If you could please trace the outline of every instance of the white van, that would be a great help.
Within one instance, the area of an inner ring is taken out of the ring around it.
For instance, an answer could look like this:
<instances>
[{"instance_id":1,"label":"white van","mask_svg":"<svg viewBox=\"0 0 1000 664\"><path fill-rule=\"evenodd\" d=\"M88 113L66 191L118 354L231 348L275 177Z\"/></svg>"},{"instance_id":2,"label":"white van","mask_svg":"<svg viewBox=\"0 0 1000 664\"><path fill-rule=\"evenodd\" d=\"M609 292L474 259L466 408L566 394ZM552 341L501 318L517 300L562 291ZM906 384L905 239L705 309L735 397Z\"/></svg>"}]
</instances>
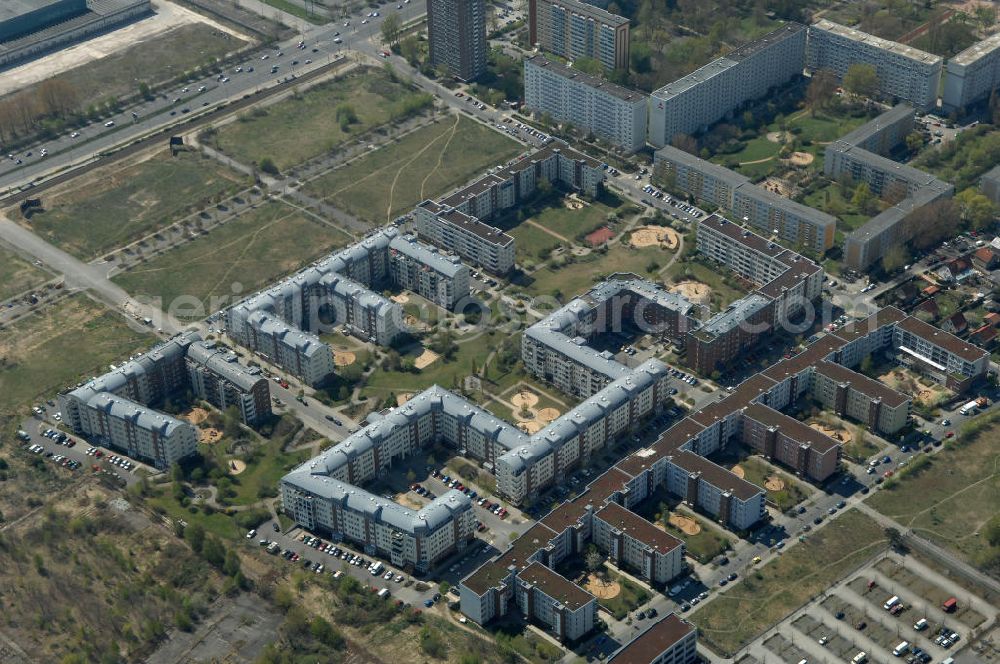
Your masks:
<instances>
[{"instance_id":1,"label":"white van","mask_svg":"<svg viewBox=\"0 0 1000 664\"><path fill-rule=\"evenodd\" d=\"M954 664L954 659L951 657L946 658L948 659L943 660L941 664Z\"/></svg>"},{"instance_id":2,"label":"white van","mask_svg":"<svg viewBox=\"0 0 1000 664\"><path fill-rule=\"evenodd\" d=\"M885 610L889 610L893 608L897 604L901 601L899 600L898 596L892 596L884 603L883 607Z\"/></svg>"},{"instance_id":3,"label":"white van","mask_svg":"<svg viewBox=\"0 0 1000 664\"><path fill-rule=\"evenodd\" d=\"M390 593L388 589L386 588L382 588L377 594L378 597L383 599L388 597Z\"/></svg>"},{"instance_id":4,"label":"white van","mask_svg":"<svg viewBox=\"0 0 1000 664\"><path fill-rule=\"evenodd\" d=\"M905 654L909 651L909 644L906 640L897 645L892 654L897 657L900 657Z\"/></svg>"},{"instance_id":5,"label":"white van","mask_svg":"<svg viewBox=\"0 0 1000 664\"><path fill-rule=\"evenodd\" d=\"M860 651L852 660L852 664L865 664L867 661L867 655L864 651Z\"/></svg>"},{"instance_id":6,"label":"white van","mask_svg":"<svg viewBox=\"0 0 1000 664\"><path fill-rule=\"evenodd\" d=\"M928 622L926 618L922 618L913 625L913 629L916 631L922 631L928 627Z\"/></svg>"}]
</instances>

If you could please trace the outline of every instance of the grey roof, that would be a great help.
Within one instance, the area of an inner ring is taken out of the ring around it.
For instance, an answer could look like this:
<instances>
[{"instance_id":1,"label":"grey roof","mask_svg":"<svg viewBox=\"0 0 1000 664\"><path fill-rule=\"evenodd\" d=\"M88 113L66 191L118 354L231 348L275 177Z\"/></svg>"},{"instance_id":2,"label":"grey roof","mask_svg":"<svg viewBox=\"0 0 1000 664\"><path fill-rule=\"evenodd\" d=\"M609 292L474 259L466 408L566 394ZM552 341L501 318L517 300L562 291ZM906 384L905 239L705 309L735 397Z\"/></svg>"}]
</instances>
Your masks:
<instances>
[{"instance_id":1,"label":"grey roof","mask_svg":"<svg viewBox=\"0 0 1000 664\"><path fill-rule=\"evenodd\" d=\"M948 64L963 65L970 65L1000 48L1000 33L995 33L976 43L949 59Z\"/></svg>"},{"instance_id":2,"label":"grey roof","mask_svg":"<svg viewBox=\"0 0 1000 664\"><path fill-rule=\"evenodd\" d=\"M827 19L822 19L811 25L810 30L819 30L860 43L864 43L888 52L894 53L912 60L922 63L933 63L942 61L941 57L909 46L888 40L832 22Z\"/></svg>"},{"instance_id":3,"label":"grey roof","mask_svg":"<svg viewBox=\"0 0 1000 664\"><path fill-rule=\"evenodd\" d=\"M603 23L616 27L631 22L628 18L613 13L593 3L579 0L558 0L551 3L563 7L572 12L580 15L586 18L592 18L598 20Z\"/></svg>"},{"instance_id":4,"label":"grey roof","mask_svg":"<svg viewBox=\"0 0 1000 664\"><path fill-rule=\"evenodd\" d=\"M409 234L392 239L389 245L390 250L395 250L424 265L438 273L453 278L467 269L457 256L444 256L435 248L418 241L415 236Z\"/></svg>"},{"instance_id":5,"label":"grey roof","mask_svg":"<svg viewBox=\"0 0 1000 664\"><path fill-rule=\"evenodd\" d=\"M751 57L771 46L777 43L796 35L806 29L805 25L794 22L789 22L755 40L741 46L728 53L725 57L731 60L738 61Z\"/></svg>"},{"instance_id":6,"label":"grey roof","mask_svg":"<svg viewBox=\"0 0 1000 664\"><path fill-rule=\"evenodd\" d=\"M894 125L904 119L913 117L915 113L913 107L907 104L898 104L889 110L841 137L837 141L856 146L860 145L887 127Z\"/></svg>"},{"instance_id":7,"label":"grey roof","mask_svg":"<svg viewBox=\"0 0 1000 664\"><path fill-rule=\"evenodd\" d=\"M187 354L188 360L201 366L226 380L244 391L250 392L260 381L266 381L258 367L244 367L239 364L237 355L229 349L217 346L212 342L199 341L190 345Z\"/></svg>"},{"instance_id":8,"label":"grey roof","mask_svg":"<svg viewBox=\"0 0 1000 664\"><path fill-rule=\"evenodd\" d=\"M283 321L262 311L255 311L248 318L246 323L257 329L260 333L271 337L288 348L294 349L303 356L311 357L321 352L327 352L328 347L316 336L289 325Z\"/></svg>"},{"instance_id":9,"label":"grey roof","mask_svg":"<svg viewBox=\"0 0 1000 664\"><path fill-rule=\"evenodd\" d=\"M773 209L781 210L788 214L793 215L801 219L809 220L813 225L820 226L836 225L837 219L829 214L808 206L804 205L784 196L775 193L763 187L748 183L743 183L735 189L734 195L744 195L754 201L761 202Z\"/></svg>"},{"instance_id":10,"label":"grey roof","mask_svg":"<svg viewBox=\"0 0 1000 664\"><path fill-rule=\"evenodd\" d=\"M105 412L111 417L132 422L136 426L151 432L155 432L162 436L170 436L180 429L186 427L193 428L190 424L154 410L148 409L133 401L107 392L102 392L93 396L86 404L89 408Z\"/></svg>"},{"instance_id":11,"label":"grey roof","mask_svg":"<svg viewBox=\"0 0 1000 664\"><path fill-rule=\"evenodd\" d=\"M662 87L652 92L651 96L659 99L668 100L684 93L710 79L720 75L739 63L723 56L704 65L693 72Z\"/></svg>"},{"instance_id":12,"label":"grey roof","mask_svg":"<svg viewBox=\"0 0 1000 664\"><path fill-rule=\"evenodd\" d=\"M0 22L14 18L42 9L54 6L62 3L62 0L6 0L0 4Z\"/></svg>"},{"instance_id":13,"label":"grey roof","mask_svg":"<svg viewBox=\"0 0 1000 664\"><path fill-rule=\"evenodd\" d=\"M751 181L747 177L725 167L703 159L672 146L665 146L655 151L655 158L681 164L728 184L733 188Z\"/></svg>"},{"instance_id":14,"label":"grey roof","mask_svg":"<svg viewBox=\"0 0 1000 664\"><path fill-rule=\"evenodd\" d=\"M719 335L728 332L758 311L767 306L771 300L755 292L748 295L734 302L725 310L713 316L699 329L698 333L704 333L714 335Z\"/></svg>"},{"instance_id":15,"label":"grey roof","mask_svg":"<svg viewBox=\"0 0 1000 664\"><path fill-rule=\"evenodd\" d=\"M525 58L524 67L537 67L553 73L563 78L574 81L622 100L636 104L645 104L649 98L640 92L617 85L600 77L591 75L570 66L550 60L543 55L537 54Z\"/></svg>"},{"instance_id":16,"label":"grey roof","mask_svg":"<svg viewBox=\"0 0 1000 664\"><path fill-rule=\"evenodd\" d=\"M898 223L913 211L938 199L949 196L953 193L953 185L935 178L926 186L916 189L912 195L880 213L849 235L847 239L853 242L862 242L873 236L885 231Z\"/></svg>"}]
</instances>

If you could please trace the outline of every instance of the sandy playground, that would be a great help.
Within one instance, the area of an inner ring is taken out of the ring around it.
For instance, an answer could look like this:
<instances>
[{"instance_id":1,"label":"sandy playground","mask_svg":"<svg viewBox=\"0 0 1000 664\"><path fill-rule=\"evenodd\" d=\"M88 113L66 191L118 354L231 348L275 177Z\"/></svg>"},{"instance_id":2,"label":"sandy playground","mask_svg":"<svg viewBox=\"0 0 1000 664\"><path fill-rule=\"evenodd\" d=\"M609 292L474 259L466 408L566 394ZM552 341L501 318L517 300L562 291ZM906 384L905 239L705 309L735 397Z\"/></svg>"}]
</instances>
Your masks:
<instances>
[{"instance_id":1,"label":"sandy playground","mask_svg":"<svg viewBox=\"0 0 1000 664\"><path fill-rule=\"evenodd\" d=\"M206 428L198 429L198 435L199 443L208 444L213 444L218 442L222 439L223 435L222 431L210 427Z\"/></svg>"},{"instance_id":2,"label":"sandy playground","mask_svg":"<svg viewBox=\"0 0 1000 664\"><path fill-rule=\"evenodd\" d=\"M195 407L191 409L188 413L183 416L183 418L193 425L197 426L204 422L208 417L208 412L204 409Z\"/></svg>"},{"instance_id":3,"label":"sandy playground","mask_svg":"<svg viewBox=\"0 0 1000 664\"><path fill-rule=\"evenodd\" d=\"M563 204L567 209L574 210L579 210L585 207L585 203L576 196L576 194L571 194L563 199Z\"/></svg>"},{"instance_id":4,"label":"sandy playground","mask_svg":"<svg viewBox=\"0 0 1000 664\"><path fill-rule=\"evenodd\" d=\"M538 404L539 400L538 396L531 392L526 390L523 390L511 397L511 404L519 410L524 409L531 409Z\"/></svg>"},{"instance_id":5,"label":"sandy playground","mask_svg":"<svg viewBox=\"0 0 1000 664\"><path fill-rule=\"evenodd\" d=\"M700 282L692 281L685 281L669 286L668 291L674 293L679 293L692 302L698 304L709 304L711 297L711 288L707 285Z\"/></svg>"},{"instance_id":6,"label":"sandy playground","mask_svg":"<svg viewBox=\"0 0 1000 664\"><path fill-rule=\"evenodd\" d=\"M766 190L784 197L791 197L791 189L786 181L782 179L773 177L768 177L758 185Z\"/></svg>"},{"instance_id":7,"label":"sandy playground","mask_svg":"<svg viewBox=\"0 0 1000 664\"><path fill-rule=\"evenodd\" d=\"M398 294L390 296L390 300L399 304L404 304L409 303L410 299L406 294Z\"/></svg>"},{"instance_id":8,"label":"sandy playground","mask_svg":"<svg viewBox=\"0 0 1000 664\"><path fill-rule=\"evenodd\" d=\"M559 417L560 413L557 409L549 407L538 410L536 416L536 420L544 422L551 422Z\"/></svg>"},{"instance_id":9,"label":"sandy playground","mask_svg":"<svg viewBox=\"0 0 1000 664\"><path fill-rule=\"evenodd\" d=\"M770 491L781 491L785 489L785 482L780 477L776 476L769 476L764 483L764 488Z\"/></svg>"},{"instance_id":10,"label":"sandy playground","mask_svg":"<svg viewBox=\"0 0 1000 664\"><path fill-rule=\"evenodd\" d=\"M416 368L421 370L429 366L439 359L439 355L432 351L426 349L414 360L414 365Z\"/></svg>"},{"instance_id":11,"label":"sandy playground","mask_svg":"<svg viewBox=\"0 0 1000 664\"><path fill-rule=\"evenodd\" d=\"M643 248L653 246L658 246L670 250L676 249L679 244L679 234L671 228L658 226L644 226L634 230L630 238L630 244L636 248Z\"/></svg>"},{"instance_id":12,"label":"sandy playground","mask_svg":"<svg viewBox=\"0 0 1000 664\"><path fill-rule=\"evenodd\" d=\"M414 396L413 393L401 393L396 396L397 406L402 406Z\"/></svg>"},{"instance_id":13,"label":"sandy playground","mask_svg":"<svg viewBox=\"0 0 1000 664\"><path fill-rule=\"evenodd\" d=\"M678 529L683 533L690 536L696 535L701 532L701 528L697 521L689 517L671 513L668 519L669 523Z\"/></svg>"},{"instance_id":14,"label":"sandy playground","mask_svg":"<svg viewBox=\"0 0 1000 664\"><path fill-rule=\"evenodd\" d=\"M910 373L898 369L894 369L880 376L879 380L890 387L902 393L914 395L915 400L926 406L935 406L944 398L947 393L946 389L936 384L925 383Z\"/></svg>"},{"instance_id":15,"label":"sandy playground","mask_svg":"<svg viewBox=\"0 0 1000 664\"><path fill-rule=\"evenodd\" d=\"M394 500L397 503L414 510L421 510L424 506L423 504L414 499L413 495L408 492L403 492L395 495Z\"/></svg>"},{"instance_id":16,"label":"sandy playground","mask_svg":"<svg viewBox=\"0 0 1000 664\"><path fill-rule=\"evenodd\" d=\"M811 153L795 151L791 154L787 161L792 165L798 167L804 167L809 165L814 161L814 157Z\"/></svg>"},{"instance_id":17,"label":"sandy playground","mask_svg":"<svg viewBox=\"0 0 1000 664\"><path fill-rule=\"evenodd\" d=\"M745 480L745 471L740 465L736 465L731 468L731 472L738 477Z\"/></svg>"},{"instance_id":18,"label":"sandy playground","mask_svg":"<svg viewBox=\"0 0 1000 664\"><path fill-rule=\"evenodd\" d=\"M791 139L791 135L787 132L775 131L766 133L766 139L771 142L776 143L784 143Z\"/></svg>"},{"instance_id":19,"label":"sandy playground","mask_svg":"<svg viewBox=\"0 0 1000 664\"><path fill-rule=\"evenodd\" d=\"M228 463L228 470L229 474L234 475L238 475L246 470L246 464L241 460L230 460Z\"/></svg>"},{"instance_id":20,"label":"sandy playground","mask_svg":"<svg viewBox=\"0 0 1000 664\"><path fill-rule=\"evenodd\" d=\"M599 599L611 599L617 596L621 593L621 587L619 583L605 581L594 574L590 574L584 587L593 595Z\"/></svg>"},{"instance_id":21,"label":"sandy playground","mask_svg":"<svg viewBox=\"0 0 1000 664\"><path fill-rule=\"evenodd\" d=\"M335 366L340 367L350 366L356 362L356 356L354 352L347 351L333 350Z\"/></svg>"},{"instance_id":22,"label":"sandy playground","mask_svg":"<svg viewBox=\"0 0 1000 664\"><path fill-rule=\"evenodd\" d=\"M531 434L537 433L542 427L542 423L535 420L531 420L529 421L522 421L517 423L518 428L519 428L526 433Z\"/></svg>"},{"instance_id":23,"label":"sandy playground","mask_svg":"<svg viewBox=\"0 0 1000 664\"><path fill-rule=\"evenodd\" d=\"M836 440L846 444L852 443L853 435L846 429L838 427L834 427L817 422L809 423L810 427Z\"/></svg>"}]
</instances>

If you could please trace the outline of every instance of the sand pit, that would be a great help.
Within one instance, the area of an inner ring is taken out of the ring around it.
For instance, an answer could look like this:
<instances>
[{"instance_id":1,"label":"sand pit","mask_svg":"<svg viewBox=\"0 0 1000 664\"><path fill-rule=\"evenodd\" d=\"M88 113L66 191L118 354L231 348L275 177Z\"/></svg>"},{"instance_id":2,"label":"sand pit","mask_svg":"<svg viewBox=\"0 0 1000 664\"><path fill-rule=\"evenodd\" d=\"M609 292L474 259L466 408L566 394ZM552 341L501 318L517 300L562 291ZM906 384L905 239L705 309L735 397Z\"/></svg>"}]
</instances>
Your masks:
<instances>
[{"instance_id":1,"label":"sand pit","mask_svg":"<svg viewBox=\"0 0 1000 664\"><path fill-rule=\"evenodd\" d=\"M797 167L802 167L810 165L814 160L814 156L810 153L796 151L791 154L787 161Z\"/></svg>"},{"instance_id":2,"label":"sand pit","mask_svg":"<svg viewBox=\"0 0 1000 664\"><path fill-rule=\"evenodd\" d=\"M402 406L414 396L413 393L402 393L397 395L396 399L397 403L397 406Z\"/></svg>"},{"instance_id":3,"label":"sand pit","mask_svg":"<svg viewBox=\"0 0 1000 664\"><path fill-rule=\"evenodd\" d=\"M771 476L765 479L764 488L770 491L781 491L785 489L785 482L779 477L775 476Z\"/></svg>"},{"instance_id":4,"label":"sand pit","mask_svg":"<svg viewBox=\"0 0 1000 664\"><path fill-rule=\"evenodd\" d=\"M222 431L209 427L210 428L199 429L198 434L199 442L205 444L213 444L220 441L223 435Z\"/></svg>"},{"instance_id":5,"label":"sand pit","mask_svg":"<svg viewBox=\"0 0 1000 664\"><path fill-rule=\"evenodd\" d=\"M711 297L711 288L707 285L700 282L690 281L676 283L668 288L669 292L679 293L692 302L696 304L706 304L710 303Z\"/></svg>"},{"instance_id":6,"label":"sand pit","mask_svg":"<svg viewBox=\"0 0 1000 664\"><path fill-rule=\"evenodd\" d=\"M189 413L183 416L184 419L196 426L204 422L208 417L208 411L201 408L193 408Z\"/></svg>"},{"instance_id":7,"label":"sand pit","mask_svg":"<svg viewBox=\"0 0 1000 664\"><path fill-rule=\"evenodd\" d=\"M538 410L536 417L537 420L545 422L551 422L559 417L560 413L557 409L549 407Z\"/></svg>"},{"instance_id":8,"label":"sand pit","mask_svg":"<svg viewBox=\"0 0 1000 664\"><path fill-rule=\"evenodd\" d=\"M356 362L356 356L354 352L334 350L334 362L336 367L344 367L352 365Z\"/></svg>"},{"instance_id":9,"label":"sand pit","mask_svg":"<svg viewBox=\"0 0 1000 664\"><path fill-rule=\"evenodd\" d=\"M390 300L399 304L405 304L410 301L409 297L405 294L398 294L390 297Z\"/></svg>"},{"instance_id":10,"label":"sand pit","mask_svg":"<svg viewBox=\"0 0 1000 664\"><path fill-rule=\"evenodd\" d=\"M773 131L766 134L766 139L771 142L776 143L783 143L788 141L792 137L786 132L777 131Z\"/></svg>"},{"instance_id":11,"label":"sand pit","mask_svg":"<svg viewBox=\"0 0 1000 664\"><path fill-rule=\"evenodd\" d=\"M516 409L520 410L525 408L530 409L537 405L539 401L538 396L528 391L524 390L514 395L511 399L511 403Z\"/></svg>"},{"instance_id":12,"label":"sand pit","mask_svg":"<svg viewBox=\"0 0 1000 664\"><path fill-rule=\"evenodd\" d=\"M672 513L669 517L669 523L687 535L696 535L701 532L701 528L697 521L692 518Z\"/></svg>"},{"instance_id":13,"label":"sand pit","mask_svg":"<svg viewBox=\"0 0 1000 664\"><path fill-rule=\"evenodd\" d=\"M599 599L611 599L617 596L621 593L621 586L616 582L608 582L601 579L594 574L590 574L584 587L592 594Z\"/></svg>"},{"instance_id":14,"label":"sand pit","mask_svg":"<svg viewBox=\"0 0 1000 664\"><path fill-rule=\"evenodd\" d=\"M741 466L735 465L731 470L732 473L741 479L745 478L745 473Z\"/></svg>"},{"instance_id":15,"label":"sand pit","mask_svg":"<svg viewBox=\"0 0 1000 664\"><path fill-rule=\"evenodd\" d=\"M414 362L414 366L418 369L423 369L429 366L439 359L439 355L432 351L425 349L420 356L417 357Z\"/></svg>"},{"instance_id":16,"label":"sand pit","mask_svg":"<svg viewBox=\"0 0 1000 664\"><path fill-rule=\"evenodd\" d=\"M526 421L518 422L516 426L526 433L531 434L536 433L542 429L542 424L534 419L530 421Z\"/></svg>"},{"instance_id":17,"label":"sand pit","mask_svg":"<svg viewBox=\"0 0 1000 664\"><path fill-rule=\"evenodd\" d=\"M843 443L848 444L853 441L853 436L848 430L841 428L833 427L820 423L815 422L808 425L812 428L834 439Z\"/></svg>"},{"instance_id":18,"label":"sand pit","mask_svg":"<svg viewBox=\"0 0 1000 664\"><path fill-rule=\"evenodd\" d=\"M643 248L653 246L659 246L663 248L671 250L676 249L679 244L679 234L671 228L658 226L645 226L637 229L633 232L630 238L630 244L636 248Z\"/></svg>"},{"instance_id":19,"label":"sand pit","mask_svg":"<svg viewBox=\"0 0 1000 664\"><path fill-rule=\"evenodd\" d=\"M567 209L572 210L579 210L586 206L581 200L574 195L570 195L563 199L563 204Z\"/></svg>"},{"instance_id":20,"label":"sand pit","mask_svg":"<svg viewBox=\"0 0 1000 664\"><path fill-rule=\"evenodd\" d=\"M238 475L246 470L246 465L244 461L238 460L230 460L228 463L228 470L229 474L234 475Z\"/></svg>"},{"instance_id":21,"label":"sand pit","mask_svg":"<svg viewBox=\"0 0 1000 664\"><path fill-rule=\"evenodd\" d=\"M414 510L419 510L423 509L424 505L416 500L409 492L395 494L394 501L397 503Z\"/></svg>"}]
</instances>

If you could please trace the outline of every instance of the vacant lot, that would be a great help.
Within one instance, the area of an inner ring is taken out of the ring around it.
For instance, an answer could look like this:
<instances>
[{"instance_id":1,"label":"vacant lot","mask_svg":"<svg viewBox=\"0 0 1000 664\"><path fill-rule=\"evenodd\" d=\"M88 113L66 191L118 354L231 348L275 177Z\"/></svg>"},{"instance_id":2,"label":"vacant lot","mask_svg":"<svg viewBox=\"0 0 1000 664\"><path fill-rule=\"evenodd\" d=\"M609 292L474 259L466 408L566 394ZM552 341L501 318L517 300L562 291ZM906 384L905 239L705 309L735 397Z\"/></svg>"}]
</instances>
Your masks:
<instances>
[{"instance_id":1,"label":"vacant lot","mask_svg":"<svg viewBox=\"0 0 1000 664\"><path fill-rule=\"evenodd\" d=\"M875 522L851 509L809 537L805 542L795 545L778 558L744 576L743 580L728 592L716 598L692 616L692 621L700 630L705 642L719 654L730 656L794 610L817 596L839 579L885 547L882 531Z\"/></svg>"},{"instance_id":2,"label":"vacant lot","mask_svg":"<svg viewBox=\"0 0 1000 664\"><path fill-rule=\"evenodd\" d=\"M271 158L279 169L283 170L325 152L332 150L349 138L405 114L410 104L415 104L422 94L402 83L394 81L383 71L372 68L361 68L335 80L323 83L275 104L246 113L236 121L220 128L214 139L215 144L223 151L244 163L258 163L265 157ZM350 109L356 117L356 121L342 126L339 118Z\"/></svg>"},{"instance_id":3,"label":"vacant lot","mask_svg":"<svg viewBox=\"0 0 1000 664\"><path fill-rule=\"evenodd\" d=\"M212 64L217 59L246 46L247 42L204 23L192 23L176 26L138 44L69 70L52 78L66 83L66 88L71 91L77 107L85 111L89 106L102 104L107 100L137 93L139 82L155 85L202 66ZM20 94L33 95L44 82L27 87Z\"/></svg>"},{"instance_id":4,"label":"vacant lot","mask_svg":"<svg viewBox=\"0 0 1000 664\"><path fill-rule=\"evenodd\" d=\"M636 249L617 243L607 250L595 251L570 263L563 263L563 256L557 256L548 267L544 268L525 277L524 290L531 295L554 295L569 298L589 289L595 282L614 272L632 272L644 277L650 277L664 264L670 260L672 253L656 247Z\"/></svg>"},{"instance_id":5,"label":"vacant lot","mask_svg":"<svg viewBox=\"0 0 1000 664\"><path fill-rule=\"evenodd\" d=\"M120 360L142 346L151 344L154 339L127 326L123 318L94 303L81 294L63 301L58 306L30 316L0 331L0 414L12 414L44 394L48 399L57 391L82 379L105 371L109 363Z\"/></svg>"},{"instance_id":6,"label":"vacant lot","mask_svg":"<svg viewBox=\"0 0 1000 664\"><path fill-rule=\"evenodd\" d=\"M445 117L432 125L418 130L347 165L308 183L304 189L310 194L322 198L351 213L375 223L384 223L409 210L424 199L436 197L478 176L489 167L508 160L523 150L521 145L484 125L459 115Z\"/></svg>"},{"instance_id":7,"label":"vacant lot","mask_svg":"<svg viewBox=\"0 0 1000 664\"><path fill-rule=\"evenodd\" d=\"M997 442L1000 437L1000 425L994 424L969 442L958 441L949 445L938 454L925 457L916 471L902 473L902 478L892 482L867 500L870 505L920 535L956 552L974 564L993 573L1000 571L1000 525L996 516L1000 510L1000 452Z\"/></svg>"},{"instance_id":8,"label":"vacant lot","mask_svg":"<svg viewBox=\"0 0 1000 664\"><path fill-rule=\"evenodd\" d=\"M246 183L240 176L195 153L181 153L175 158L164 151L151 156L147 155L136 161L99 168L56 188L42 199L46 210L21 223L57 246L83 259L90 259L136 240L208 204L213 197L242 188ZM11 212L10 218L20 216Z\"/></svg>"},{"instance_id":9,"label":"vacant lot","mask_svg":"<svg viewBox=\"0 0 1000 664\"><path fill-rule=\"evenodd\" d=\"M45 282L48 278L47 274L11 251L0 248L0 302L26 291Z\"/></svg>"},{"instance_id":10,"label":"vacant lot","mask_svg":"<svg viewBox=\"0 0 1000 664\"><path fill-rule=\"evenodd\" d=\"M224 306L231 297L255 291L280 276L298 269L317 257L349 242L351 237L338 230L305 216L296 209L279 202L268 202L257 208L240 215L205 235L167 252L115 278L115 282L133 294L161 298L164 311L180 304L184 295L185 307L196 301L202 304L204 309L201 313L190 312L191 316L201 317Z\"/></svg>"}]
</instances>

